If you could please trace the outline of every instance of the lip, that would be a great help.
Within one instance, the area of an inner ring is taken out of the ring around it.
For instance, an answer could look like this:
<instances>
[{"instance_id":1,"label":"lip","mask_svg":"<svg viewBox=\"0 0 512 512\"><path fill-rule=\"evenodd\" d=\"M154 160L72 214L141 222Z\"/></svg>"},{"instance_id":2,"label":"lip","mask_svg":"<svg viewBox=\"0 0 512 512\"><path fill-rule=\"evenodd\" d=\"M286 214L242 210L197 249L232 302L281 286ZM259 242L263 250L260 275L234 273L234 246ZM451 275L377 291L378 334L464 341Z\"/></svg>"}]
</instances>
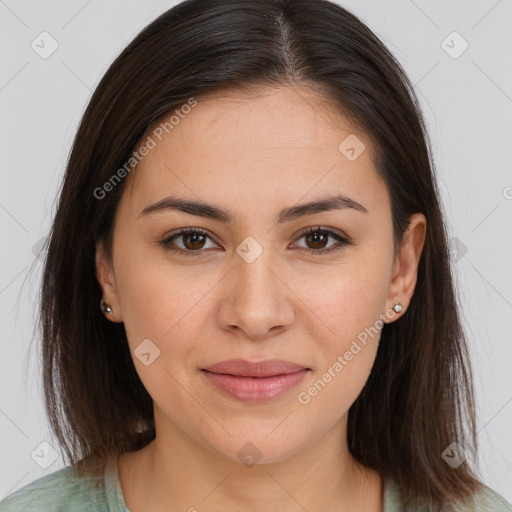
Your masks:
<instances>
[{"instance_id":1,"label":"lip","mask_svg":"<svg viewBox=\"0 0 512 512\"><path fill-rule=\"evenodd\" d=\"M278 397L299 383L311 369L298 364L276 359L253 362L240 359L235 359L215 364L201 371L216 388L236 399L246 402L264 402Z\"/></svg>"}]
</instances>

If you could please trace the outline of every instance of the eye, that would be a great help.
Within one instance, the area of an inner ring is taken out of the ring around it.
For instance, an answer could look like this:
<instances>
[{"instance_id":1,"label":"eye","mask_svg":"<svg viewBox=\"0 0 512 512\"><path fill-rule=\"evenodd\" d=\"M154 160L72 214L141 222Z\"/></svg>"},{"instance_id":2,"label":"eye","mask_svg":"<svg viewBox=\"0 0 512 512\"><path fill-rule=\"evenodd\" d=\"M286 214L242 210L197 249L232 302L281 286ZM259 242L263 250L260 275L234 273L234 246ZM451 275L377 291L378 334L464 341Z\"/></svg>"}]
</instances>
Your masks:
<instances>
[{"instance_id":1,"label":"eye","mask_svg":"<svg viewBox=\"0 0 512 512\"><path fill-rule=\"evenodd\" d=\"M189 256L195 253L201 254L205 248L205 244L206 240L211 239L207 231L197 228L184 228L158 242L168 250L185 256ZM306 243L314 246L313 248L305 247L300 248L311 254L320 255L341 249L343 246L352 244L349 240L330 228L325 228L318 226L307 230L299 236L298 240L304 238ZM336 239L339 243L326 247L326 243L330 237ZM174 241L181 239L183 244L183 248L177 247ZM218 246L214 242L214 246Z\"/></svg>"},{"instance_id":2,"label":"eye","mask_svg":"<svg viewBox=\"0 0 512 512\"><path fill-rule=\"evenodd\" d=\"M207 232L198 228L183 228L176 233L160 241L160 244L170 251L187 256L192 255L200 250L204 248L205 240L210 238ZM183 249L175 246L174 239L182 239L184 245Z\"/></svg>"},{"instance_id":3,"label":"eye","mask_svg":"<svg viewBox=\"0 0 512 512\"><path fill-rule=\"evenodd\" d=\"M348 239L338 234L337 232L330 228L325 228L318 226L319 227L310 228L299 237L299 240L304 238L307 244L313 245L314 248L305 247L306 252L316 255L320 255L341 249L346 245L350 245L351 243ZM327 247L324 245L330 237L336 239L338 243Z\"/></svg>"}]
</instances>

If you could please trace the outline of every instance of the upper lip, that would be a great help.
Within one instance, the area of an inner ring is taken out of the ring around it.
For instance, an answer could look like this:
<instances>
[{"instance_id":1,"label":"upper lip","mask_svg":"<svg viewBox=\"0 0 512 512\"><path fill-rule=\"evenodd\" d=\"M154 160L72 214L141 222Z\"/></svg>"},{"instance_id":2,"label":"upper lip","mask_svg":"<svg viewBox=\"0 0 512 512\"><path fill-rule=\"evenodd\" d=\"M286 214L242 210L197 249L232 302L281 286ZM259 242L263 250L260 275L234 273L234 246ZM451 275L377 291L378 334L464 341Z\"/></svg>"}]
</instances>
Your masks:
<instances>
[{"instance_id":1,"label":"upper lip","mask_svg":"<svg viewBox=\"0 0 512 512\"><path fill-rule=\"evenodd\" d=\"M271 359L255 362L249 361L242 359L233 359L217 363L204 369L212 373L228 374L236 376L259 377L265 377L288 374L295 373L301 370L308 369L302 365L279 359Z\"/></svg>"}]
</instances>

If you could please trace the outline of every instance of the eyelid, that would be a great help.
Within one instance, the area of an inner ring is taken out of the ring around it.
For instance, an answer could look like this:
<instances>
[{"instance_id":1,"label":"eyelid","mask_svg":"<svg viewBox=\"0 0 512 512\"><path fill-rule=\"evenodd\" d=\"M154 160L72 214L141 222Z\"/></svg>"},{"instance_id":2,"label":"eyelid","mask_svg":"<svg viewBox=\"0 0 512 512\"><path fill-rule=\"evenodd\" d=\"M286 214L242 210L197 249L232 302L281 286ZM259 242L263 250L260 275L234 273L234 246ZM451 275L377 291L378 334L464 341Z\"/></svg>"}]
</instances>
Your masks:
<instances>
[{"instance_id":1,"label":"eyelid","mask_svg":"<svg viewBox=\"0 0 512 512\"><path fill-rule=\"evenodd\" d=\"M347 245L352 245L353 243L350 238L338 230L325 226L318 225L307 228L303 228L293 235L295 243L308 234L312 232L324 232L338 240L338 243L330 247L322 249L312 249L301 247L294 250L304 251L309 254L322 255L340 249ZM198 233L210 239L215 243L219 245L215 237L207 229L192 227L181 228L167 235L161 240L158 243L171 252L180 253L186 256L193 255L200 255L211 251L203 249L199 249L195 251L191 250L185 250L178 247L169 247L174 239L189 233Z\"/></svg>"},{"instance_id":2,"label":"eyelid","mask_svg":"<svg viewBox=\"0 0 512 512\"><path fill-rule=\"evenodd\" d=\"M353 243L351 239L343 233L336 229L325 226L316 225L312 227L300 230L298 234L294 236L295 241L299 240L310 233L315 232L324 232L332 237L337 239L338 243L330 247L322 249L310 249L302 247L298 249L306 252L309 254L319 255L331 253L343 248L344 246L353 245Z\"/></svg>"},{"instance_id":3,"label":"eyelid","mask_svg":"<svg viewBox=\"0 0 512 512\"><path fill-rule=\"evenodd\" d=\"M215 238L209 231L202 228L190 227L185 228L181 228L177 230L172 232L168 235L164 236L163 239L157 242L165 248L173 252L182 253L187 254L185 255L200 254L208 251L201 249L194 251L190 250L186 251L178 247L174 248L169 247L173 240L183 235L190 233L198 233L210 239L215 243L219 245Z\"/></svg>"}]
</instances>

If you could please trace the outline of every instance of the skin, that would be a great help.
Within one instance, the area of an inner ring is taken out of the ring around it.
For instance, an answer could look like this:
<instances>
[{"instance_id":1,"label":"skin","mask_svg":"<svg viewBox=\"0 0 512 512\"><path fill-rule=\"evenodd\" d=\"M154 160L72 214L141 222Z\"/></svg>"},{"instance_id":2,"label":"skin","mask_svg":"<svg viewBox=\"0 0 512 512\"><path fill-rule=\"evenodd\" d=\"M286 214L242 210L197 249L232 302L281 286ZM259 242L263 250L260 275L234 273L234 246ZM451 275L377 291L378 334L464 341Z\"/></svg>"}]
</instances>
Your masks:
<instances>
[{"instance_id":1,"label":"skin","mask_svg":"<svg viewBox=\"0 0 512 512\"><path fill-rule=\"evenodd\" d=\"M355 461L348 451L346 436L348 410L362 390L374 363L380 330L306 406L296 396L311 387L349 348L360 332L372 326L399 301L404 311L384 320L390 323L405 314L417 280L417 268L425 237L426 221L422 214L413 214L398 256L394 259L391 208L388 191L373 166L371 141L324 100L303 88L281 87L258 94L231 92L201 100L150 152L129 177L115 218L112 262L107 259L101 243L97 246L97 275L105 301L113 307L109 320L124 323L136 370L154 402L156 439L143 449L122 454L119 459L120 482L127 505L132 512L173 510L226 511L383 511L383 482L378 474ZM312 368L301 382L282 396L261 404L248 404L226 396L212 386L199 369L233 357L254 360L280 358ZM171 194L214 204L232 211L237 220L231 225L171 209L138 218L143 209ZM347 209L316 213L278 225L274 219L280 209L313 200L334 192L339 192L364 205L368 213ZM204 228L209 234L202 244L177 236L175 246L197 252L186 258L157 243L179 228ZM353 243L321 256L321 248L335 246L339 240L331 236L321 245L302 236L307 227L330 227ZM357 159L351 162L337 148L349 134L355 134L367 147ZM146 367L134 354L136 347L147 337L160 349L160 356ZM261 246L263 253L250 264L235 251L249 235ZM248 468L236 455L247 442L255 444L262 457Z\"/></svg>"}]
</instances>

